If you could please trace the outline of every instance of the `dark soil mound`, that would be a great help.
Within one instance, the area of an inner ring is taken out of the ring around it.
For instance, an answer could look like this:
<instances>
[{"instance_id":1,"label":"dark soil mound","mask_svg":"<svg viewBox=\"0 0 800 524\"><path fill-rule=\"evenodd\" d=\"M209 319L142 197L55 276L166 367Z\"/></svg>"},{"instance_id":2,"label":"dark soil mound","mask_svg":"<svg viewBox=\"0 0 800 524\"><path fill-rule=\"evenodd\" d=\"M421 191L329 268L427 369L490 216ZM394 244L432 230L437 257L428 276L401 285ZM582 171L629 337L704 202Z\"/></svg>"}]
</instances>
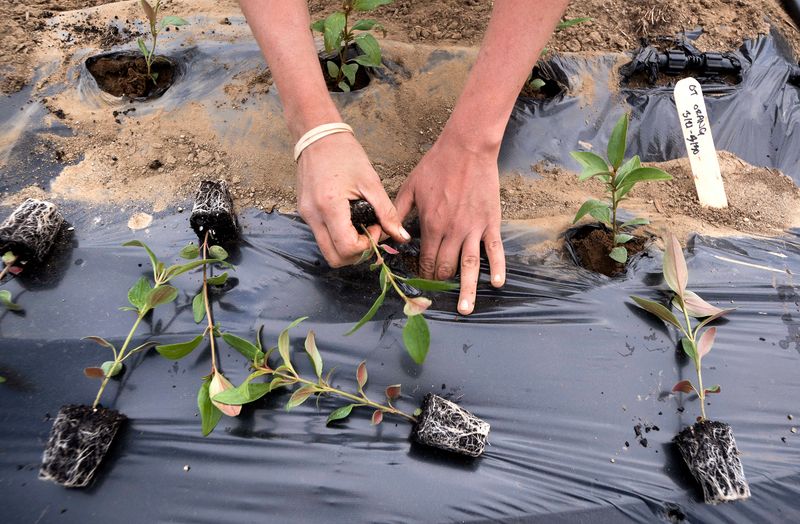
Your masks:
<instances>
[{"instance_id":1,"label":"dark soil mound","mask_svg":"<svg viewBox=\"0 0 800 524\"><path fill-rule=\"evenodd\" d=\"M140 53L125 52L127 53L114 53L91 57L86 62L87 69L95 79L100 89L114 96L141 99L153 98L161 95L173 84L177 75L176 67L173 61L163 56L157 56L152 65L151 69L157 78L155 82L147 74L146 60Z\"/></svg>"},{"instance_id":2,"label":"dark soil mound","mask_svg":"<svg viewBox=\"0 0 800 524\"><path fill-rule=\"evenodd\" d=\"M586 269L609 276L615 276L624 272L626 266L611 259L609 255L614 246L611 230L594 226L586 226L577 230L567 239L573 250L578 263ZM633 257L644 250L648 241L646 237L636 236L624 245L628 252L628 262Z\"/></svg>"}]
</instances>

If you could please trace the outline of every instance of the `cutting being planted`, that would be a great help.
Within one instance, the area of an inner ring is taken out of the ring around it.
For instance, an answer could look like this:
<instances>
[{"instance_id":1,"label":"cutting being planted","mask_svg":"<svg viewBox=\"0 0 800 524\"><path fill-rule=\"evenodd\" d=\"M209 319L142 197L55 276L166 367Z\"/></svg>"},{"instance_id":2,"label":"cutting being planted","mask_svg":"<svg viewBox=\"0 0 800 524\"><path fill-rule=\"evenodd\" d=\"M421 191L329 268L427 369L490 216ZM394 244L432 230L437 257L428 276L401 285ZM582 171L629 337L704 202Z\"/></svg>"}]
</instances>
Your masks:
<instances>
[{"instance_id":1,"label":"cutting being planted","mask_svg":"<svg viewBox=\"0 0 800 524\"><path fill-rule=\"evenodd\" d=\"M628 260L629 254L626 245L636 238L630 233L634 227L649 224L646 218L634 218L621 223L617 220L620 204L626 200L630 191L640 182L672 180L672 176L660 169L642 166L638 154L625 161L628 123L628 115L624 114L617 122L612 131L607 147L607 159L588 151L570 153L583 169L578 177L580 181L597 178L605 185L606 200L589 199L583 204L575 215L573 223L577 223L582 218L588 214L608 228L611 242L611 247L607 255L619 264L625 264Z\"/></svg>"},{"instance_id":2,"label":"cutting being planted","mask_svg":"<svg viewBox=\"0 0 800 524\"><path fill-rule=\"evenodd\" d=\"M637 305L676 328L682 336L681 345L684 352L693 362L696 374L696 382L681 379L672 389L672 393L696 394L700 404L700 415L695 424L681 431L674 439L686 463L703 490L706 502L711 504L748 498L750 493L731 428L726 423L710 420L706 417L705 405L707 395L721 393L720 385L704 386L702 371L702 360L711 350L715 340L717 327L706 327L711 323L734 310L721 309L708 303L695 293L687 289L688 281L688 269L678 239L670 234L664 256L663 267L664 280L675 295L671 303L681 314L681 320L667 307L659 303L635 296L631 297ZM692 326L692 317L698 320L697 325Z\"/></svg>"},{"instance_id":3,"label":"cutting being planted","mask_svg":"<svg viewBox=\"0 0 800 524\"><path fill-rule=\"evenodd\" d=\"M168 27L176 27L186 25L189 23L181 17L172 15L166 16L159 20L159 12L161 8L161 0L156 0L155 4L151 4L148 0L140 0L140 4L147 18L149 24L150 38L151 45L148 47L144 39L140 36L137 40L137 44L145 59L147 72L147 77L151 79L154 84L157 83L158 73L152 70L153 63L160 58L155 54L159 33Z\"/></svg>"}]
</instances>

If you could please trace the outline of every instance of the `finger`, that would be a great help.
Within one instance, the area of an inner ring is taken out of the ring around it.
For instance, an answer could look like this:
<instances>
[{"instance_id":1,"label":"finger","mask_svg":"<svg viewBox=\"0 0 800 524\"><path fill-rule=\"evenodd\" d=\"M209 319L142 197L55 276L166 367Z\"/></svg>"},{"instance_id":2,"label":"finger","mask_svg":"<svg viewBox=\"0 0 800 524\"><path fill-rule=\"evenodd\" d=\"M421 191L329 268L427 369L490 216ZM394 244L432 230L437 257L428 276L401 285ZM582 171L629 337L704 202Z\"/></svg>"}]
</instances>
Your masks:
<instances>
[{"instance_id":1,"label":"finger","mask_svg":"<svg viewBox=\"0 0 800 524\"><path fill-rule=\"evenodd\" d=\"M459 255L462 249L462 244L464 244L464 238L459 236L450 235L445 237L442 242L437 253L435 275L436 280L446 280L450 279L455 275L459 262Z\"/></svg>"},{"instance_id":2,"label":"finger","mask_svg":"<svg viewBox=\"0 0 800 524\"><path fill-rule=\"evenodd\" d=\"M400 220L404 220L411 211L414 205L414 194L408 180L403 185L396 196L394 204Z\"/></svg>"},{"instance_id":3,"label":"finger","mask_svg":"<svg viewBox=\"0 0 800 524\"><path fill-rule=\"evenodd\" d=\"M397 211L383 188L379 183L375 186L367 190L362 190L363 195L372 205L375 210L376 215L384 232L398 242L407 242L411 238L409 234L403 227Z\"/></svg>"},{"instance_id":4,"label":"finger","mask_svg":"<svg viewBox=\"0 0 800 524\"><path fill-rule=\"evenodd\" d=\"M499 231L499 227L490 226L485 233L483 239L484 245L489 262L492 286L496 288L502 287L505 283L506 275L506 270L504 250L501 236Z\"/></svg>"},{"instance_id":5,"label":"finger","mask_svg":"<svg viewBox=\"0 0 800 524\"><path fill-rule=\"evenodd\" d=\"M340 204L329 209L324 219L330 238L339 257L345 263L353 263L357 261L365 250L370 249L369 239L364 235L359 235L351 221L349 206L344 199Z\"/></svg>"},{"instance_id":6,"label":"finger","mask_svg":"<svg viewBox=\"0 0 800 524\"><path fill-rule=\"evenodd\" d=\"M435 271L436 265L437 254L442 240L441 235L434 231L427 230L423 229L421 237L421 241L419 261L419 268L420 276L425 279L433 279Z\"/></svg>"},{"instance_id":7,"label":"finger","mask_svg":"<svg viewBox=\"0 0 800 524\"><path fill-rule=\"evenodd\" d=\"M329 266L334 268L346 265L340 258L335 248L331 239L327 228L319 219L307 219L305 220L311 229L320 250L322 254Z\"/></svg>"},{"instance_id":8,"label":"finger","mask_svg":"<svg viewBox=\"0 0 800 524\"><path fill-rule=\"evenodd\" d=\"M475 305L477 286L480 270L480 239L477 237L468 237L463 243L461 255L461 280L458 312L464 315L468 315L473 312Z\"/></svg>"}]
</instances>

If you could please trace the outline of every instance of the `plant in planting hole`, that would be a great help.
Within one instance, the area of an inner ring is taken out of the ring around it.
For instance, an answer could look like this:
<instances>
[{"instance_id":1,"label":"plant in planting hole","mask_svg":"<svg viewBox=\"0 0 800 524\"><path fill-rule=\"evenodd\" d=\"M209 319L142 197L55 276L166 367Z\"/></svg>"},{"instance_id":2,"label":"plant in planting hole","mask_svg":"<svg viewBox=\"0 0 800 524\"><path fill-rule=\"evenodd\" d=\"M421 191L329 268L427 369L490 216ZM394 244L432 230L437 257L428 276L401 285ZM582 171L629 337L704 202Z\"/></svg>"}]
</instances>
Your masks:
<instances>
[{"instance_id":1,"label":"plant in planting hole","mask_svg":"<svg viewBox=\"0 0 800 524\"><path fill-rule=\"evenodd\" d=\"M581 17L577 18L567 19L558 22L553 33L557 33L565 29L590 21L592 19L588 17ZM526 85L533 91L539 91L547 83L541 78L533 76L533 71L531 73L526 81ZM540 53L540 57L544 56L548 51L548 48L545 47Z\"/></svg>"},{"instance_id":2,"label":"plant in planting hole","mask_svg":"<svg viewBox=\"0 0 800 524\"><path fill-rule=\"evenodd\" d=\"M214 276L209 276L209 266L213 267L214 263L230 268L230 264L224 262L229 255L221 246L209 244L210 231L206 230L201 247L192 243L181 249L180 256L188 260L195 260L199 257L203 260L209 260L208 264L202 264L202 288L192 299L192 310L195 323L199 323L206 319L207 325L201 334L186 342L163 345L158 345L154 348L162 357L172 360L182 359L194 351L208 335L211 357L211 367L210 374L204 377L198 395L198 406L200 411L202 432L205 437L212 432L223 415L234 417L239 415L241 407L222 404L209 400L217 394L234 387L218 369L216 339L221 334L213 318L209 294L210 286L223 286L229 277L227 272Z\"/></svg>"},{"instance_id":3,"label":"plant in planting hole","mask_svg":"<svg viewBox=\"0 0 800 524\"><path fill-rule=\"evenodd\" d=\"M409 297L403 290L399 284L401 283L421 291L429 291L433 292L455 290L459 288L459 284L454 282L439 281L408 277L403 277L394 273L386 262L382 253L386 253L390 255L399 255L398 251L385 244L378 245L374 241L364 225L360 224L361 229L370 241L371 249L364 252L362 256L362 261L368 260L374 255L374 261L370 266L371 270L379 270L379 284L382 291L367 312L346 335L354 333L366 323L373 318L383 303L390 288L394 290L404 302L404 314L408 317L402 333L405 347L411 357L417 364L421 364L425 361L430 345L430 334L428 326L423 314L431 304L431 300L425 297Z\"/></svg>"},{"instance_id":4,"label":"plant in planting hole","mask_svg":"<svg viewBox=\"0 0 800 524\"><path fill-rule=\"evenodd\" d=\"M152 45L148 48L143 38L139 37L137 41L138 46L144 57L147 69L147 76L152 80L154 84L157 82L158 73L152 71L152 64L159 58L155 53L159 33L166 28L170 26L176 27L189 24L181 17L172 15L166 16L159 20L158 17L161 6L161 0L156 0L154 5L147 0L140 0L141 6L149 22L150 33Z\"/></svg>"},{"instance_id":5,"label":"plant in planting hole","mask_svg":"<svg viewBox=\"0 0 800 524\"><path fill-rule=\"evenodd\" d=\"M323 33L325 52L338 54L339 64L332 60L326 60L327 73L337 87L344 92L349 92L354 85L359 66L376 68L382 66L381 55L381 50L377 40L369 31L381 30L385 37L385 29L374 19L360 19L350 26L350 15L354 12L367 12L383 5L389 4L393 0L342 0L342 11L336 11L323 20L318 20L311 25L311 30ZM353 43L364 53L351 59L347 58L348 48Z\"/></svg>"},{"instance_id":6,"label":"plant in planting hole","mask_svg":"<svg viewBox=\"0 0 800 524\"><path fill-rule=\"evenodd\" d=\"M682 313L683 323L666 307L659 303L635 296L630 296L638 306L657 316L662 320L678 329L683 336L681 342L683 350L693 361L697 376L697 385L693 384L690 380L682 380L673 387L672 392L696 393L700 399L701 417L697 420L706 420L705 405L705 395L720 392L720 386L716 385L706 388L703 383L702 372L702 358L710 352L716 336L716 327L711 327L700 333L703 327L734 310L732 309L721 309L710 304L693 292L687 289L688 277L688 269L678 239L672 234L668 238L663 264L664 279L675 295L671 304ZM693 328L691 318L703 319Z\"/></svg>"},{"instance_id":7,"label":"plant in planting hole","mask_svg":"<svg viewBox=\"0 0 800 524\"><path fill-rule=\"evenodd\" d=\"M133 311L136 315L136 319L121 348L117 349L112 343L99 336L84 337L112 351L113 359L102 363L101 367L91 367L84 370L85 375L94 378L101 378L102 382L91 408L96 409L110 378L118 374L122 371L124 361L135 354L155 346L154 342L147 342L130 350L129 346L140 323L149 312L159 306L167 304L175 300L179 291L176 288L168 284L172 279L193 269L211 263L225 264L223 255L224 251L212 250L210 259L193 260L187 263L168 266L158 259L151 249L139 240L125 242L124 246L142 247L147 253L152 265L153 275L153 286L147 277L141 277L128 292L129 305L119 309L126 311Z\"/></svg>"},{"instance_id":8,"label":"plant in planting hole","mask_svg":"<svg viewBox=\"0 0 800 524\"><path fill-rule=\"evenodd\" d=\"M575 223L588 214L607 226L611 230L613 246L609 254L610 258L622 264L627 261L628 253L625 244L635 237L624 231L634 226L645 225L650 222L643 218L635 218L620 224L617 221L619 205L628 198L628 194L637 183L651 181L671 180L672 176L660 169L641 166L638 154L623 163L626 149L628 114L620 117L612 131L607 147L607 161L595 153L589 152L571 152L572 157L583 167L578 180L583 181L596 177L605 184L607 201L589 199L579 209L573 221Z\"/></svg>"}]
</instances>

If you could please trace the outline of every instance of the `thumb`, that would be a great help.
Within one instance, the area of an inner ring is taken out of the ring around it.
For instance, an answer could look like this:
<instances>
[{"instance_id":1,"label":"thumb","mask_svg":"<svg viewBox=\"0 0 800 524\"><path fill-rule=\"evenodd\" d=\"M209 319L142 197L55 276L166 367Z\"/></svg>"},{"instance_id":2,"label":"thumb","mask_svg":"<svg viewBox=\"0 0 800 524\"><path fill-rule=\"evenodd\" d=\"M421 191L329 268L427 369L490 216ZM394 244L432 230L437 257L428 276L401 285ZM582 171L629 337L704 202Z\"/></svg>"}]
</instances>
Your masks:
<instances>
[{"instance_id":1,"label":"thumb","mask_svg":"<svg viewBox=\"0 0 800 524\"><path fill-rule=\"evenodd\" d=\"M410 235L403 227L396 208L392 203L382 186L378 186L380 187L364 192L364 196L370 203L374 207L376 215L383 231L396 241L401 242L406 242L410 239Z\"/></svg>"}]
</instances>

